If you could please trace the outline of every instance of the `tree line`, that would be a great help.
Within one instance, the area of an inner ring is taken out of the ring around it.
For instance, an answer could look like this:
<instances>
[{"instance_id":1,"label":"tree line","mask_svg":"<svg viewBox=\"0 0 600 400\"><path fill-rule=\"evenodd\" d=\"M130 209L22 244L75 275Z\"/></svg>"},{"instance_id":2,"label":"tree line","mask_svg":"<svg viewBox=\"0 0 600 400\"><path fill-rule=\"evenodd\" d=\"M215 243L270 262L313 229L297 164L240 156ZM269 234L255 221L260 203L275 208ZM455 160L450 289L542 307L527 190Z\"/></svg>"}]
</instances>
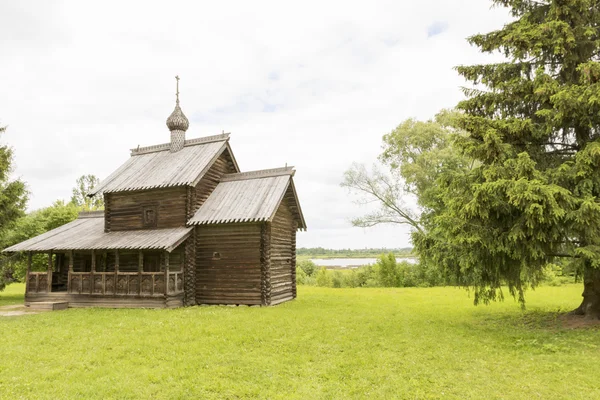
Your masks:
<instances>
[{"instance_id":1,"label":"tree line","mask_svg":"<svg viewBox=\"0 0 600 400\"><path fill-rule=\"evenodd\" d=\"M350 258L355 257L376 257L384 253L393 253L397 255L401 255L408 256L412 254L412 247L390 249L386 248L376 248L354 249L329 249L321 247L317 247L315 248L297 248L297 256L318 257L346 257Z\"/></svg>"},{"instance_id":2,"label":"tree line","mask_svg":"<svg viewBox=\"0 0 600 400\"><path fill-rule=\"evenodd\" d=\"M11 177L13 170L13 149L5 144L0 144L0 250L49 231L76 219L80 211L90 211L103 209L103 199L99 197L88 197L87 193L100 181L93 175L83 175L77 179L69 201L57 200L50 206L36 210L25 212L30 193L25 182L20 179ZM10 282L23 280L26 270L24 257L20 254L9 255L0 253L0 291ZM41 256L33 256L33 269L44 269L47 262L46 258ZM6 132L6 127L0 127L0 135Z\"/></svg>"}]
</instances>

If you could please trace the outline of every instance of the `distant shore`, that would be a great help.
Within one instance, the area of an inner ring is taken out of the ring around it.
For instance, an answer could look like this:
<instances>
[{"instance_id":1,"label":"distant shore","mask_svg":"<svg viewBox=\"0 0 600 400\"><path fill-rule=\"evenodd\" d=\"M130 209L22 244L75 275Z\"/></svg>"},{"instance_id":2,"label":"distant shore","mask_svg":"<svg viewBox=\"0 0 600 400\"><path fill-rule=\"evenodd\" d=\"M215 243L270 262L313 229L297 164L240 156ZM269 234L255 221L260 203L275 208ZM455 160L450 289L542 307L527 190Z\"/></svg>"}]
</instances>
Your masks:
<instances>
[{"instance_id":1,"label":"distant shore","mask_svg":"<svg viewBox=\"0 0 600 400\"><path fill-rule=\"evenodd\" d=\"M301 255L297 255L297 260L320 259L349 259L372 258L378 258L382 253L375 254L371 254L367 253L367 254L338 255L333 254L333 255L312 254L310 255L303 254ZM397 258L418 258L418 256L414 254L410 254L394 253Z\"/></svg>"}]
</instances>

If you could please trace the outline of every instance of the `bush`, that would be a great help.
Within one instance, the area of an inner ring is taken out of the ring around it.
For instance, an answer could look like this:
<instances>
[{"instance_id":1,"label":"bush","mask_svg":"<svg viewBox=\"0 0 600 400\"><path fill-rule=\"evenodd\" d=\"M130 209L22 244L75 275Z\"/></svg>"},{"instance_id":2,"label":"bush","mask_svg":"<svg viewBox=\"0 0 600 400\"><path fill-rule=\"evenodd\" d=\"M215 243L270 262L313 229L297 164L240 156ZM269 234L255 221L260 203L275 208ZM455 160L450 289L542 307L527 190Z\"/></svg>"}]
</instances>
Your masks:
<instances>
[{"instance_id":1,"label":"bush","mask_svg":"<svg viewBox=\"0 0 600 400\"><path fill-rule=\"evenodd\" d=\"M321 267L317 273L316 276L316 285L320 287L332 287L333 285L333 281L331 272L326 269L325 267Z\"/></svg>"},{"instance_id":2,"label":"bush","mask_svg":"<svg viewBox=\"0 0 600 400\"><path fill-rule=\"evenodd\" d=\"M400 277L398 266L395 256L392 252L387 255L383 255L383 254L379 257L375 266L375 276L380 286L387 287L396 287L401 286Z\"/></svg>"},{"instance_id":3,"label":"bush","mask_svg":"<svg viewBox=\"0 0 600 400\"><path fill-rule=\"evenodd\" d=\"M302 269L298 267L296 269L296 283L299 285L304 285L306 284L306 280L308 276L303 269Z\"/></svg>"},{"instance_id":4,"label":"bush","mask_svg":"<svg viewBox=\"0 0 600 400\"><path fill-rule=\"evenodd\" d=\"M571 276L565 273L568 269L564 268L560 265L556 264L548 264L543 268L542 273L542 282L551 286L558 286L575 281L575 276Z\"/></svg>"},{"instance_id":5,"label":"bush","mask_svg":"<svg viewBox=\"0 0 600 400\"><path fill-rule=\"evenodd\" d=\"M341 273L343 271L335 270L332 275L332 287L336 288L340 288L345 287L345 274Z\"/></svg>"},{"instance_id":6,"label":"bush","mask_svg":"<svg viewBox=\"0 0 600 400\"><path fill-rule=\"evenodd\" d=\"M319 270L312 261L308 260L298 263L297 274L297 283L301 285L308 285L325 287L344 288L371 287L426 287L455 284L452 280L448 279L438 267L421 263L412 263L405 261L397 262L393 254L379 256L376 264L363 266L357 268L331 271L322 266Z\"/></svg>"},{"instance_id":7,"label":"bush","mask_svg":"<svg viewBox=\"0 0 600 400\"><path fill-rule=\"evenodd\" d=\"M301 269L308 276L314 277L318 269L317 265L312 261L310 260L301 260L297 265L297 267Z\"/></svg>"}]
</instances>

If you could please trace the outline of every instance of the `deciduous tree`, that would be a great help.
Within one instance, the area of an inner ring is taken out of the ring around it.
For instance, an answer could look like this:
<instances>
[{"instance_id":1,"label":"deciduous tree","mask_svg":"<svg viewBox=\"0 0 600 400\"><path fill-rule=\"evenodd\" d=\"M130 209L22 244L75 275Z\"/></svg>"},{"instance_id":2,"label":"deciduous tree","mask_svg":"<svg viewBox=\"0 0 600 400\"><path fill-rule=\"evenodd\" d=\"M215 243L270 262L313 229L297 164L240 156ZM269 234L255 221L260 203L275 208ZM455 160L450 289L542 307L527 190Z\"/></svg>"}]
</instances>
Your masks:
<instances>
[{"instance_id":1,"label":"deciduous tree","mask_svg":"<svg viewBox=\"0 0 600 400\"><path fill-rule=\"evenodd\" d=\"M367 227L388 223L409 225L415 231L424 233L423 216L441 206L437 198L438 187L435 181L443 171L459 172L472 166L472 160L454 151L453 146L456 137L465 134L456 127L456 121L459 116L456 111L442 110L434 119L425 122L409 119L403 122L395 129L383 137L383 152L379 159L384 169L376 166L370 171L363 165L355 163L344 175L344 180L340 185L360 195L358 202L362 204L374 203L378 206L376 211L353 220L354 226Z\"/></svg>"},{"instance_id":2,"label":"deciduous tree","mask_svg":"<svg viewBox=\"0 0 600 400\"><path fill-rule=\"evenodd\" d=\"M28 197L27 189L24 182L18 179L11 179L13 155L12 149L6 145L0 145L0 248L3 242L8 230L13 227L18 218L23 215ZM0 290L4 289L7 279L7 275L6 270L8 263L5 257L0 256ZM0 135L5 132L6 127L0 127Z\"/></svg>"},{"instance_id":3,"label":"deciduous tree","mask_svg":"<svg viewBox=\"0 0 600 400\"><path fill-rule=\"evenodd\" d=\"M83 175L76 180L76 185L73 189L72 193L71 202L85 211L93 211L103 209L104 205L102 196L97 196L89 197L88 195L95 186L99 183L99 179L95 175L89 174L87 175Z\"/></svg>"}]
</instances>

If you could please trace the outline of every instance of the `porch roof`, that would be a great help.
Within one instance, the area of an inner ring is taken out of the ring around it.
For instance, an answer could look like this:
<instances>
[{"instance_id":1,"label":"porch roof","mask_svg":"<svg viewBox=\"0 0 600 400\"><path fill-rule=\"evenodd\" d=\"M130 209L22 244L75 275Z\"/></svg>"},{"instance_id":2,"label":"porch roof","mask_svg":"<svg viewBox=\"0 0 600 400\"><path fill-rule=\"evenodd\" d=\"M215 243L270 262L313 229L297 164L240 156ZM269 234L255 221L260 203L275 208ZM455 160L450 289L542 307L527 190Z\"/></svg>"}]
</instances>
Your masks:
<instances>
[{"instance_id":1,"label":"porch roof","mask_svg":"<svg viewBox=\"0 0 600 400\"><path fill-rule=\"evenodd\" d=\"M104 213L91 213L81 216L76 220L48 232L7 248L2 252L12 252L31 251L36 252L62 250L90 250L127 249L147 249L172 251L189 236L193 228L188 227L146 230L104 232Z\"/></svg>"}]
</instances>

